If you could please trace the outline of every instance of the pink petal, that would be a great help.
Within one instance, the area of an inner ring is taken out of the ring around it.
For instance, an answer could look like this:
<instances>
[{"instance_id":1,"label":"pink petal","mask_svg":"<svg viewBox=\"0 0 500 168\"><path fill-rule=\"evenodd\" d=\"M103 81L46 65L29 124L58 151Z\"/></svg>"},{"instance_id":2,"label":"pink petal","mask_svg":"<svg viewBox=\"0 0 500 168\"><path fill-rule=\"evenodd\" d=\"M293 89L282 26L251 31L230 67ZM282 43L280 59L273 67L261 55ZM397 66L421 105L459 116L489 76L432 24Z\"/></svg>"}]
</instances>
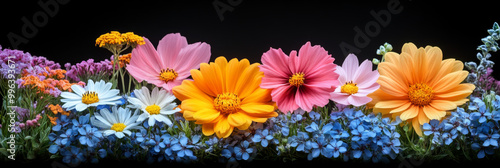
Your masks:
<instances>
[{"instance_id":1,"label":"pink petal","mask_svg":"<svg viewBox=\"0 0 500 168\"><path fill-rule=\"evenodd\" d=\"M264 75L268 75L266 76L273 75L288 78L291 74L289 67L288 61L289 57L280 49L276 49L270 48L270 50L264 53L262 56L261 60L263 64L262 64L261 68L263 69Z\"/></svg>"},{"instance_id":2,"label":"pink petal","mask_svg":"<svg viewBox=\"0 0 500 168\"><path fill-rule=\"evenodd\" d=\"M142 68L147 72L160 72L161 68L158 64L158 62L157 58L159 57L158 54L155 49L151 43L148 39L144 37L145 43L144 45L140 45L133 49L132 52L132 57L130 63L130 65Z\"/></svg>"},{"instance_id":3,"label":"pink petal","mask_svg":"<svg viewBox=\"0 0 500 168\"><path fill-rule=\"evenodd\" d=\"M313 69L319 65L331 63L333 64L334 59L332 58L324 48L318 45L313 46L312 47L310 42L308 42L302 46L299 51L298 55L299 55L298 59L299 59L300 66L298 70L300 72L307 73L305 74L310 73Z\"/></svg>"},{"instance_id":4,"label":"pink petal","mask_svg":"<svg viewBox=\"0 0 500 168\"><path fill-rule=\"evenodd\" d=\"M295 98L297 105L302 109L306 111L311 111L314 106L315 105L320 107L324 106L329 102L330 94L331 91L329 89L327 90L321 88L313 87L300 87L297 91Z\"/></svg>"},{"instance_id":5,"label":"pink petal","mask_svg":"<svg viewBox=\"0 0 500 168\"><path fill-rule=\"evenodd\" d=\"M365 60L359 67L355 73L354 76L353 81L358 84L356 85L359 87L367 87L371 85L376 82L379 76L379 75L378 71L372 71L372 62L368 60Z\"/></svg>"},{"instance_id":6,"label":"pink petal","mask_svg":"<svg viewBox=\"0 0 500 168\"><path fill-rule=\"evenodd\" d=\"M335 66L332 62L328 64L324 64L316 66L316 67L307 74L305 74L305 85L309 86L325 88L337 87L340 83L338 81L339 75L333 71L335 71Z\"/></svg>"},{"instance_id":7,"label":"pink petal","mask_svg":"<svg viewBox=\"0 0 500 168\"><path fill-rule=\"evenodd\" d=\"M358 107L366 104L370 102L371 100L372 102L372 98L365 96L358 96L355 94L352 95L347 98L347 99L349 103L355 106L359 106Z\"/></svg>"},{"instance_id":8,"label":"pink petal","mask_svg":"<svg viewBox=\"0 0 500 168\"><path fill-rule=\"evenodd\" d=\"M358 87L358 93L356 93L356 95L361 96L361 95L365 96L376 91L378 88L379 90L380 85L377 83L373 83L373 84L367 87Z\"/></svg>"},{"instance_id":9,"label":"pink petal","mask_svg":"<svg viewBox=\"0 0 500 168\"><path fill-rule=\"evenodd\" d=\"M347 81L352 81L354 79L354 75L358 68L359 64L357 57L353 54L349 54L344 61L342 65L342 69L343 67L345 71L347 76Z\"/></svg>"},{"instance_id":10,"label":"pink petal","mask_svg":"<svg viewBox=\"0 0 500 168\"><path fill-rule=\"evenodd\" d=\"M186 38L178 33L172 33L164 36L159 42L158 47L158 51L160 58L160 62L157 62L162 65L162 68L173 68L174 66L178 61L177 61L180 50L188 45Z\"/></svg>"},{"instance_id":11,"label":"pink petal","mask_svg":"<svg viewBox=\"0 0 500 168\"><path fill-rule=\"evenodd\" d=\"M210 44L198 42L196 43L187 45L187 46L181 49L179 53L176 61L174 67L173 67L176 72L188 72L192 69L199 69L201 63L206 63L210 60L211 52Z\"/></svg>"},{"instance_id":12,"label":"pink petal","mask_svg":"<svg viewBox=\"0 0 500 168\"><path fill-rule=\"evenodd\" d=\"M337 73L339 75L338 80L340 86L346 83L347 81L347 75L345 71L342 67L338 66L335 71L335 73Z\"/></svg>"},{"instance_id":13,"label":"pink petal","mask_svg":"<svg viewBox=\"0 0 500 168\"><path fill-rule=\"evenodd\" d=\"M181 84L183 80L184 79L175 79L177 80L166 82L168 83L163 83L161 87L162 87L169 92L172 93L173 86L174 87L180 85L181 85Z\"/></svg>"},{"instance_id":14,"label":"pink petal","mask_svg":"<svg viewBox=\"0 0 500 168\"><path fill-rule=\"evenodd\" d=\"M262 79L260 86L261 88L268 89L272 89L285 86L288 85L288 80L287 78L275 77L264 76ZM264 73L266 73L265 71Z\"/></svg>"},{"instance_id":15,"label":"pink petal","mask_svg":"<svg viewBox=\"0 0 500 168\"><path fill-rule=\"evenodd\" d=\"M280 87L272 90L271 94L273 102L274 101L275 101L280 111L282 111L284 113L292 112L298 108L298 106L295 102L295 92L296 94L294 87L288 86L284 86L286 87Z\"/></svg>"},{"instance_id":16,"label":"pink petal","mask_svg":"<svg viewBox=\"0 0 500 168\"><path fill-rule=\"evenodd\" d=\"M296 50L292 50L290 53L289 65L290 67L291 73L297 73L301 71L299 71L300 67L300 60L298 59L297 52Z\"/></svg>"},{"instance_id":17,"label":"pink petal","mask_svg":"<svg viewBox=\"0 0 500 168\"><path fill-rule=\"evenodd\" d=\"M330 93L330 99L335 102L343 105L350 105L348 101L349 100L347 100L350 95L343 93L337 92L334 92Z\"/></svg>"},{"instance_id":18,"label":"pink petal","mask_svg":"<svg viewBox=\"0 0 500 168\"><path fill-rule=\"evenodd\" d=\"M148 79L158 78L160 72L151 71L147 71L151 69L145 68L140 68L135 65L129 64L126 68L129 73L138 81L140 82L144 80L150 80Z\"/></svg>"}]
</instances>

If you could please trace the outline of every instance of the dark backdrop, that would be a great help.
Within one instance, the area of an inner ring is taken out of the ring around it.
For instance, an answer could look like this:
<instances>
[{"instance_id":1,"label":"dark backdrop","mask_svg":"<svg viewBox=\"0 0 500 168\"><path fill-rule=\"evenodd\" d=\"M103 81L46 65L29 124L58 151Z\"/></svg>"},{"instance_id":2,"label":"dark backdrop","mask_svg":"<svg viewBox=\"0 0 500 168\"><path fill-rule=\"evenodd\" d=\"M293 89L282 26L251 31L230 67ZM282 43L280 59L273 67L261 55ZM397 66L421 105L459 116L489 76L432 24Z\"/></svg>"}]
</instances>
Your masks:
<instances>
[{"instance_id":1,"label":"dark backdrop","mask_svg":"<svg viewBox=\"0 0 500 168\"><path fill-rule=\"evenodd\" d=\"M16 48L38 55L44 56L62 64L69 62L73 64L91 58L101 60L109 58L110 54L107 50L95 46L95 39L104 33L114 30L125 32L130 31L149 38L155 46L162 37L169 33L178 32L187 37L189 43L201 41L209 43L212 48L212 60L221 55L228 57L247 58L252 62L260 62L260 56L270 48L282 48L287 54L292 50L298 50L305 42L310 41L314 45L321 45L333 55L336 64L341 64L345 57L341 44L358 48L353 50L362 59L370 59L377 56L374 51L385 42L390 42L398 53L405 42L413 42L418 46L432 45L438 46L443 50L445 58L456 58L464 61L476 61L476 47L481 44L480 39L488 35L486 31L496 21L500 21L500 17L493 2L471 1L454 1L450 3L414 0L390 0L366 2L358 1L335 2L331 1L282 1L220 0L197 1L187 0L162 1L158 0L150 1L143 0L130 2L118 1L94 2L70 0L40 0L38 1L0 1L1 14L0 35L0 44L4 48ZM378 21L374 15L380 15L382 21ZM8 39L16 37L17 42ZM382 14L390 14L390 18ZM496 77L500 78L497 72Z\"/></svg>"}]
</instances>

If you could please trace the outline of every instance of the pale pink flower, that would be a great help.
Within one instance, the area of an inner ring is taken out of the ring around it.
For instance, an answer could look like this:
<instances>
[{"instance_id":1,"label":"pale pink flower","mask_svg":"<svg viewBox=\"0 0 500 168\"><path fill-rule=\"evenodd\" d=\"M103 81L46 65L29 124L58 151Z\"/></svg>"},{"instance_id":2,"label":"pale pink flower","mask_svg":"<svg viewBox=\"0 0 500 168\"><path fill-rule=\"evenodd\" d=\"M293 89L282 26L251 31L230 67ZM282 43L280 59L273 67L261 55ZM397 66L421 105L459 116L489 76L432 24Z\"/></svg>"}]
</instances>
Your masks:
<instances>
[{"instance_id":1,"label":"pale pink flower","mask_svg":"<svg viewBox=\"0 0 500 168\"><path fill-rule=\"evenodd\" d=\"M133 49L130 63L126 68L129 73L138 81L140 82L144 80L159 87L162 87L171 93L173 87L181 84L183 80L190 76L190 69L199 69L201 63L208 62L210 58L211 53L209 44L202 42L193 43L188 45L186 38L178 33L173 34L168 34L159 41L157 51L150 41L144 37L145 45L140 45Z\"/></svg>"},{"instance_id":2,"label":"pale pink flower","mask_svg":"<svg viewBox=\"0 0 500 168\"><path fill-rule=\"evenodd\" d=\"M261 60L263 64L260 66L260 70L265 73L261 83L261 88L268 89L272 89L272 100L276 102L279 109L284 113L292 112L300 108L306 111L311 111L314 106L324 106L329 102L330 94L338 84L338 74L334 72L337 66L333 63L334 60L325 49L318 45L313 46L308 42L301 47L298 53L295 50L291 51L290 56L286 55L281 49L271 49L262 55Z\"/></svg>"},{"instance_id":3,"label":"pale pink flower","mask_svg":"<svg viewBox=\"0 0 500 168\"><path fill-rule=\"evenodd\" d=\"M339 74L338 80L340 84L331 95L331 99L337 103L347 105L361 106L366 104L372 100L368 95L378 89L381 86L376 82L379 76L378 70L372 71L372 62L368 60L363 61L360 66L357 57L353 54L349 54L343 63L341 67L337 67L335 72Z\"/></svg>"}]
</instances>

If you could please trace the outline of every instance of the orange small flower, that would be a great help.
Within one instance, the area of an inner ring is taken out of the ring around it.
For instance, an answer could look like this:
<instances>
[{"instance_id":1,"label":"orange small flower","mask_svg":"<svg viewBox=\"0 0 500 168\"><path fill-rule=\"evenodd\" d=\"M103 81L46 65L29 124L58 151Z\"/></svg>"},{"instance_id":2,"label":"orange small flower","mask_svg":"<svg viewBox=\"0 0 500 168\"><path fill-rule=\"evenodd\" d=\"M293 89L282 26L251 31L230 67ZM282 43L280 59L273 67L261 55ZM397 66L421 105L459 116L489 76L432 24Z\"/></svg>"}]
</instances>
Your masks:
<instances>
[{"instance_id":1,"label":"orange small flower","mask_svg":"<svg viewBox=\"0 0 500 168\"><path fill-rule=\"evenodd\" d=\"M56 114L61 113L61 115L64 115L69 116L70 112L71 111L64 111L62 108L59 104L55 105L51 104L47 107L54 113L52 114L58 115Z\"/></svg>"},{"instance_id":2,"label":"orange small flower","mask_svg":"<svg viewBox=\"0 0 500 168\"><path fill-rule=\"evenodd\" d=\"M57 125L57 121L58 117L52 117L47 114L47 116L52 124L53 125Z\"/></svg>"},{"instance_id":3,"label":"orange small flower","mask_svg":"<svg viewBox=\"0 0 500 168\"><path fill-rule=\"evenodd\" d=\"M126 65L130 63L131 57L131 53L127 54L125 54L118 57L118 61L120 68L122 68ZM111 61L111 65L115 64L114 63L114 61Z\"/></svg>"}]
</instances>

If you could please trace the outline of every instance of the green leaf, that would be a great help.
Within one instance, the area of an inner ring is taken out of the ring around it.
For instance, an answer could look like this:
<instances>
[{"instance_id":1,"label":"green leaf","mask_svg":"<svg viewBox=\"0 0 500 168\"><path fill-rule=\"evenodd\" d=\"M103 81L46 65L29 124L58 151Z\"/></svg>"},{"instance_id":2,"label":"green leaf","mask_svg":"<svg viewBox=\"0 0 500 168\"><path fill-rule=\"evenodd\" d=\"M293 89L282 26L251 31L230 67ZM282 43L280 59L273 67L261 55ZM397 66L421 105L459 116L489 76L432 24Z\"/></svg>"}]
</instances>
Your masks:
<instances>
[{"instance_id":1,"label":"green leaf","mask_svg":"<svg viewBox=\"0 0 500 168\"><path fill-rule=\"evenodd\" d=\"M58 155L52 155L51 154L50 159L57 159L58 157Z\"/></svg>"},{"instance_id":2,"label":"green leaf","mask_svg":"<svg viewBox=\"0 0 500 168\"><path fill-rule=\"evenodd\" d=\"M36 158L36 157L34 153L34 151L28 151L27 155L27 159L31 160Z\"/></svg>"},{"instance_id":3,"label":"green leaf","mask_svg":"<svg viewBox=\"0 0 500 168\"><path fill-rule=\"evenodd\" d=\"M31 137L33 136L27 136L23 139L27 141L28 140L34 139Z\"/></svg>"},{"instance_id":4,"label":"green leaf","mask_svg":"<svg viewBox=\"0 0 500 168\"><path fill-rule=\"evenodd\" d=\"M38 142L35 141L37 140L33 140L32 142L32 146L34 149L38 149L40 146Z\"/></svg>"},{"instance_id":5,"label":"green leaf","mask_svg":"<svg viewBox=\"0 0 500 168\"><path fill-rule=\"evenodd\" d=\"M8 153L6 148L0 148L0 153L6 156L8 156Z\"/></svg>"}]
</instances>

